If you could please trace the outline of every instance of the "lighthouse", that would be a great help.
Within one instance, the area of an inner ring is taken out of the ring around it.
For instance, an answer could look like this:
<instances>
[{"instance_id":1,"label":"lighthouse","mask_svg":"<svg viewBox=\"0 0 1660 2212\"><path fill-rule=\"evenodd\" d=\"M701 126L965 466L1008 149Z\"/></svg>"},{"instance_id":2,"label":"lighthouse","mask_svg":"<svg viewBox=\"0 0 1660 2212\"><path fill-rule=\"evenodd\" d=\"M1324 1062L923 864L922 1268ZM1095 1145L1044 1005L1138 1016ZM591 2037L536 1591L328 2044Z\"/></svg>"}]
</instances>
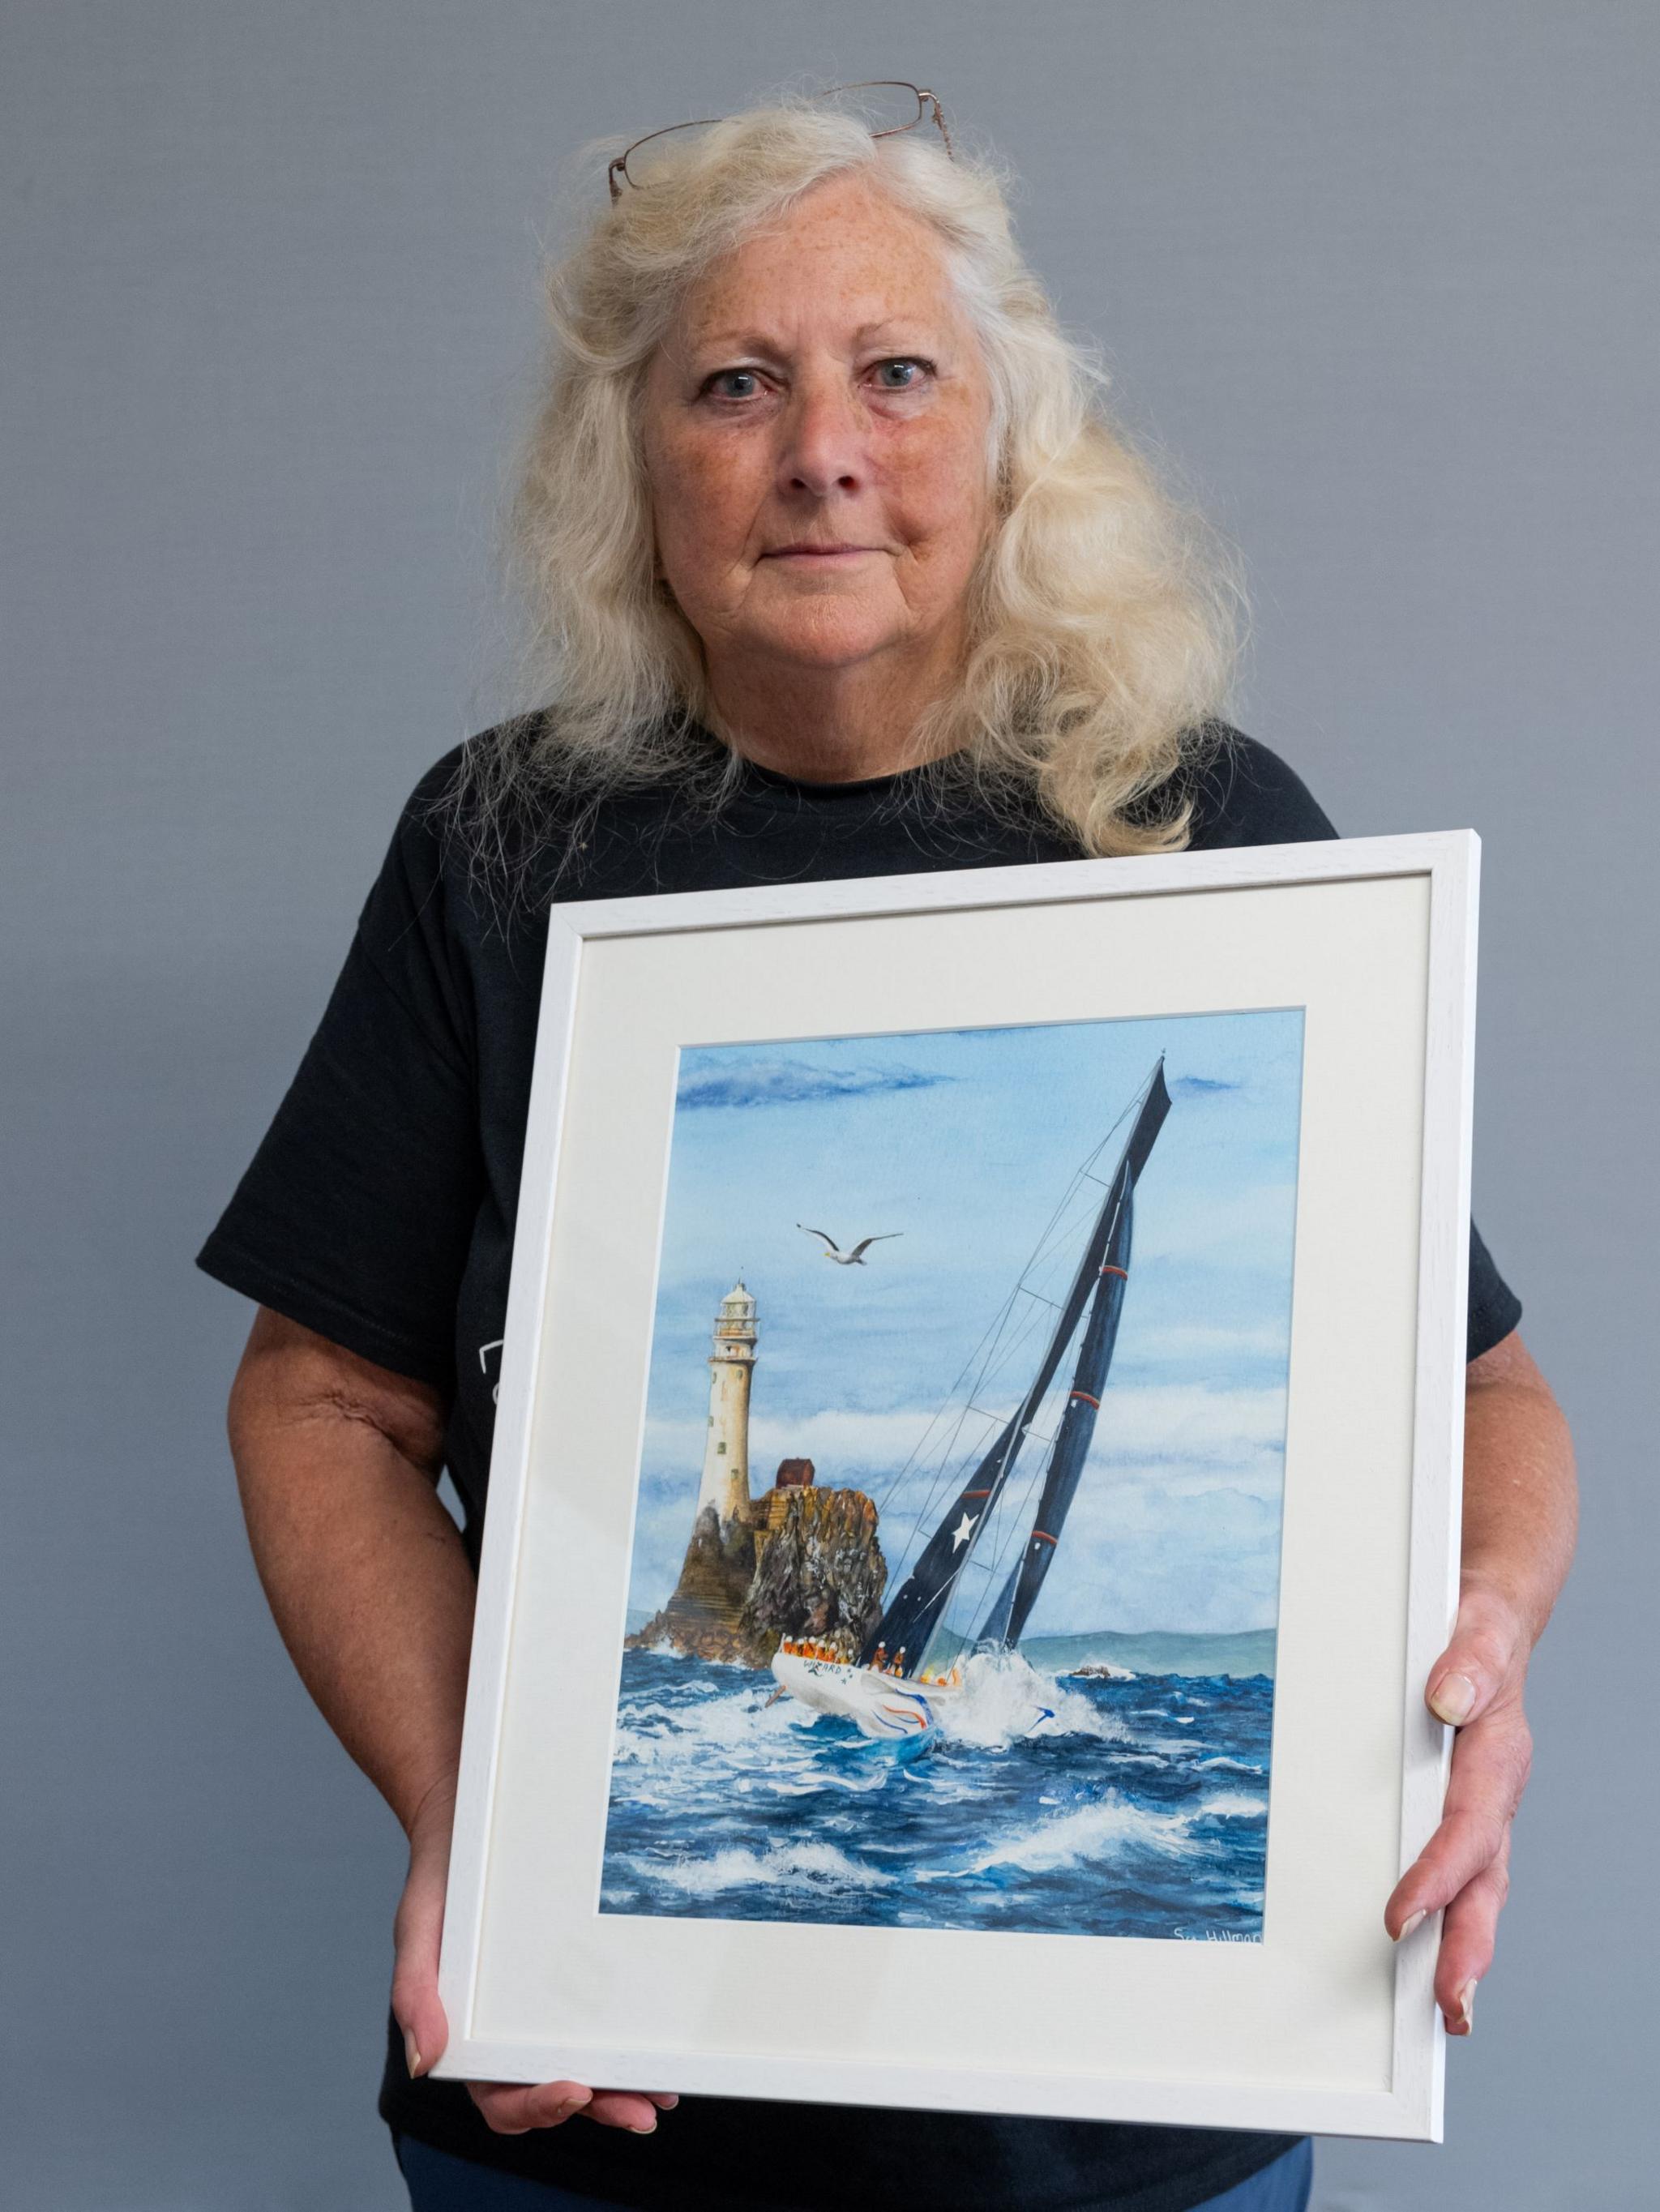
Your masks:
<instances>
[{"instance_id":1,"label":"lighthouse","mask_svg":"<svg viewBox=\"0 0 1660 2212\"><path fill-rule=\"evenodd\" d=\"M723 1529L750 1501L748 1474L748 1430L751 1379L756 1356L756 1301L740 1279L721 1302L714 1328L709 1404L704 1460L697 1504L698 1514L711 1504Z\"/></svg>"}]
</instances>

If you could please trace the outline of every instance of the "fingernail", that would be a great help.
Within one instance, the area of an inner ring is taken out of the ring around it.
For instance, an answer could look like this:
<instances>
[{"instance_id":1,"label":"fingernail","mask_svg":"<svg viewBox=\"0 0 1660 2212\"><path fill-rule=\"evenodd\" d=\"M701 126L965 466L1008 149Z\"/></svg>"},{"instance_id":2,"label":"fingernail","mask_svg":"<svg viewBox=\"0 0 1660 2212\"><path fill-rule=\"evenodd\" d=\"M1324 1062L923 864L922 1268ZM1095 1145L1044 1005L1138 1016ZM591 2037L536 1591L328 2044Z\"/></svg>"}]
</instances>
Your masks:
<instances>
[{"instance_id":1,"label":"fingernail","mask_svg":"<svg viewBox=\"0 0 1660 2212\"><path fill-rule=\"evenodd\" d=\"M421 2055L412 2031L405 2030L404 2040L407 2069L411 2077L417 2076L421 2070L422 2063Z\"/></svg>"},{"instance_id":2,"label":"fingernail","mask_svg":"<svg viewBox=\"0 0 1660 2212\"><path fill-rule=\"evenodd\" d=\"M1431 1700L1432 1708L1443 1721L1453 1726L1461 1725L1468 1717L1474 1706L1477 1694L1475 1684L1462 1673L1453 1673L1446 1676L1438 1686Z\"/></svg>"},{"instance_id":3,"label":"fingernail","mask_svg":"<svg viewBox=\"0 0 1660 2212\"><path fill-rule=\"evenodd\" d=\"M550 2124L556 2125L562 2124L584 2107L589 2100L587 2096L577 2096L566 2099L555 2107Z\"/></svg>"},{"instance_id":4,"label":"fingernail","mask_svg":"<svg viewBox=\"0 0 1660 2212\"><path fill-rule=\"evenodd\" d=\"M655 2131L656 2124L654 2120L647 2124L632 2127L629 2131L643 2135L648 2135Z\"/></svg>"},{"instance_id":5,"label":"fingernail","mask_svg":"<svg viewBox=\"0 0 1660 2212\"><path fill-rule=\"evenodd\" d=\"M661 2109L672 2109L678 2106L678 2094L666 2094L660 2098L660 2101Z\"/></svg>"},{"instance_id":6,"label":"fingernail","mask_svg":"<svg viewBox=\"0 0 1660 2212\"><path fill-rule=\"evenodd\" d=\"M1473 2031L1473 2009L1477 1984L1475 1979L1470 1979L1460 1992L1459 2005L1461 2021L1467 2033Z\"/></svg>"},{"instance_id":7,"label":"fingernail","mask_svg":"<svg viewBox=\"0 0 1660 2212\"><path fill-rule=\"evenodd\" d=\"M1404 1942L1424 1921L1427 1916L1426 1909L1420 1909L1411 1915L1402 1925L1396 1939L1397 1942Z\"/></svg>"}]
</instances>

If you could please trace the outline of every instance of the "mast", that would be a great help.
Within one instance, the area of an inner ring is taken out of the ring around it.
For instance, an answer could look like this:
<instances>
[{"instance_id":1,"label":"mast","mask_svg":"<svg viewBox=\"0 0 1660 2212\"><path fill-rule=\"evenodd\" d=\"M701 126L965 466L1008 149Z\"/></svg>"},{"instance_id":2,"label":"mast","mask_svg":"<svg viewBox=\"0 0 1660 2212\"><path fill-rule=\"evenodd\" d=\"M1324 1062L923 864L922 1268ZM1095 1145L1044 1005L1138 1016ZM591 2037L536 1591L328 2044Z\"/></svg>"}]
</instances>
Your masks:
<instances>
[{"instance_id":1,"label":"mast","mask_svg":"<svg viewBox=\"0 0 1660 2212\"><path fill-rule=\"evenodd\" d=\"M1055 1553L1088 1455L1112 1358L1128 1283L1131 1255L1134 1186L1171 1103L1162 1078L1161 1060L1110 1190L1110 1226L1072 1382L1026 1546L982 1626L979 1640L1012 1647L1018 1644Z\"/></svg>"},{"instance_id":2,"label":"mast","mask_svg":"<svg viewBox=\"0 0 1660 2212\"><path fill-rule=\"evenodd\" d=\"M1092 1295L1098 1298L1103 1282L1118 1280L1122 1303L1122 1278L1104 1274L1110 1246L1122 1220L1128 1237L1127 1197L1170 1108L1160 1056L1116 1174L1110 1185L1037 1374L1021 1402L968 1478L860 1651L860 1662L866 1665L882 1647L891 1660L904 1652L906 1674L915 1670L1007 1482L1029 1429ZM1068 1414L1078 1401L1068 1398Z\"/></svg>"}]
</instances>

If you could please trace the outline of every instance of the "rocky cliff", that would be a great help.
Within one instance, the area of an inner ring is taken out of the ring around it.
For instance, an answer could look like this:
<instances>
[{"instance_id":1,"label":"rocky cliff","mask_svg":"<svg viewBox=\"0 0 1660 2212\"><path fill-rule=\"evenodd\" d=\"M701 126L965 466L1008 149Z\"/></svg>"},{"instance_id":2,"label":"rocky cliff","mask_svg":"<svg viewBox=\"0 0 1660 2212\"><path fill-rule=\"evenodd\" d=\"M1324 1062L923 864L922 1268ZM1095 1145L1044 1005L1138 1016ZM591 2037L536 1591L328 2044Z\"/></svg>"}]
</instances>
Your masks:
<instances>
[{"instance_id":1,"label":"rocky cliff","mask_svg":"<svg viewBox=\"0 0 1660 2212\"><path fill-rule=\"evenodd\" d=\"M814 1487L775 1488L722 1526L712 1504L699 1513L675 1591L667 1606L628 1642L645 1648L665 1641L690 1656L765 1668L785 1636L815 1638L851 1658L879 1617L887 1570L878 1538L878 1509L862 1491Z\"/></svg>"}]
</instances>

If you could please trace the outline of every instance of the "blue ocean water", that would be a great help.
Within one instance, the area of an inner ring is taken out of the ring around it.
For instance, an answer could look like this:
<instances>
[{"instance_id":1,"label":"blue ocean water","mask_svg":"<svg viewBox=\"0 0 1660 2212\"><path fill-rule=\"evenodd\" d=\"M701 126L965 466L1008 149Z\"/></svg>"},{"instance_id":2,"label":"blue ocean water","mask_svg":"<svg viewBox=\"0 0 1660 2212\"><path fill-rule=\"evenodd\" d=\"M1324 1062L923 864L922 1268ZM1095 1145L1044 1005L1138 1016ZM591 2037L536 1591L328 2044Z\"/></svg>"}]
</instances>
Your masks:
<instances>
[{"instance_id":1,"label":"blue ocean water","mask_svg":"<svg viewBox=\"0 0 1660 2212\"><path fill-rule=\"evenodd\" d=\"M605 1912L1206 1940L1260 1941L1267 1838L1273 1680L1147 1674L1125 1680L1037 1674L1022 1661L970 1661L969 1690L950 1728L901 1745L872 1742L851 1723L773 1696L771 1676L652 1650L628 1650L623 1658L601 1899Z\"/></svg>"}]
</instances>

